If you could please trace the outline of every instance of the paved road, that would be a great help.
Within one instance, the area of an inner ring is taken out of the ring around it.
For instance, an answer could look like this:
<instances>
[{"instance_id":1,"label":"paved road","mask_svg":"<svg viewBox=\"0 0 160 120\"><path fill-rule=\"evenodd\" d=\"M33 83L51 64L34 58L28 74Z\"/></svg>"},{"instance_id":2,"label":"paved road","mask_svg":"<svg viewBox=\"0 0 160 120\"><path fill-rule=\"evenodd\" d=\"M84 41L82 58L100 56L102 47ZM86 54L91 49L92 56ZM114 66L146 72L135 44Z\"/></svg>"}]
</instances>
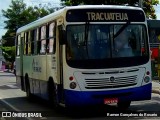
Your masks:
<instances>
[{"instance_id":1,"label":"paved road","mask_svg":"<svg viewBox=\"0 0 160 120\"><path fill-rule=\"evenodd\" d=\"M40 99L36 99L32 102L28 102L25 96L25 92L23 92L17 87L16 82L15 76L11 73L4 73L0 72L0 100L1 98L0 107L0 111L20 111L21 113L28 112L39 112L43 114L50 113L51 115L50 117L46 116L44 116L41 118L36 118L39 119L45 119L49 120L58 119L60 120L65 119L96 119L100 120L111 119L118 119L120 118L128 120L135 119L160 119L160 117L153 116L153 117L140 116L136 117L110 117L112 116L107 114L114 111L114 113L119 112L123 112L118 110L116 106L115 105L111 106L107 106L102 108L91 108L81 109L75 110L78 112L73 111L69 111L65 109L61 109L58 111L56 111L48 105L46 101ZM124 112L130 112L137 114L137 112L145 113L151 115L147 112L157 113L160 112L160 95L152 93L152 100L136 102L132 102L131 107L126 111ZM158 83L153 83L155 84L154 86L156 87L160 84ZM155 114L150 114L153 115Z\"/></svg>"}]
</instances>

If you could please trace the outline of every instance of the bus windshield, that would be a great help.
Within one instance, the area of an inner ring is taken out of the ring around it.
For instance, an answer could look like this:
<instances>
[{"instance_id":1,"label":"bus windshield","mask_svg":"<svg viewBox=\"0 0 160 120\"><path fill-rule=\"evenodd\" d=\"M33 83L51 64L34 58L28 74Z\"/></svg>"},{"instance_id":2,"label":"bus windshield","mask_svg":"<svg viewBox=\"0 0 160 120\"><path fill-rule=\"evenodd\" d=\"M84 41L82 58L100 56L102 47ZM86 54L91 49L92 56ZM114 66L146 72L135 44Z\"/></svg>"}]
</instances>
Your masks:
<instances>
[{"instance_id":1,"label":"bus windshield","mask_svg":"<svg viewBox=\"0 0 160 120\"><path fill-rule=\"evenodd\" d=\"M123 24L91 24L87 23L89 24L79 25L68 25L67 28L67 53L66 51L67 60L102 60L120 58L130 58L147 56L149 55L148 50L147 38L147 34L145 25L135 24L127 24L129 25Z\"/></svg>"}]
</instances>

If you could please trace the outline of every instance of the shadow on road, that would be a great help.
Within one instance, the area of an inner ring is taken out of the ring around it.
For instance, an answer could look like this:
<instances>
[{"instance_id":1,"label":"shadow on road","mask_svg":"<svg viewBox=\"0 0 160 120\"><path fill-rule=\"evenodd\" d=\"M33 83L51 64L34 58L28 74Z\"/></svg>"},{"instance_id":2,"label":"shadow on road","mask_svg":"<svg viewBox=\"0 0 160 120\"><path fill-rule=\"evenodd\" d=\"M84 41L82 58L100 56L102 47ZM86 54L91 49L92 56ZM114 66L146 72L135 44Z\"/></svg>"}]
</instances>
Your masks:
<instances>
[{"instance_id":1,"label":"shadow on road","mask_svg":"<svg viewBox=\"0 0 160 120\"><path fill-rule=\"evenodd\" d=\"M115 112L115 111L119 112L119 110L114 106L96 107L79 108L69 109L61 107L58 107L56 110L48 104L48 101L35 97L33 101L31 102L28 101L26 97L21 97L17 98L9 98L3 99L3 101L0 101L0 105L1 104L9 111L13 111L20 110L22 112L41 112L43 116L44 114L46 118L47 117L57 117L74 118L87 118L102 117L106 117L107 112ZM7 105L3 102L4 100L12 106ZM13 106L15 107L10 107Z\"/></svg>"},{"instance_id":2,"label":"shadow on road","mask_svg":"<svg viewBox=\"0 0 160 120\"><path fill-rule=\"evenodd\" d=\"M120 115L120 113L129 114L133 113L134 114L140 114L137 112L135 112L137 108L135 110L133 105L132 109L133 108L132 110L128 109L129 110L123 110L123 111L119 109L115 106L108 106L110 105L98 107L97 106L91 107L79 108L69 109L60 107L56 110L48 104L48 101L35 97L32 102L30 102L25 98L27 97L21 97L19 98L7 98L2 100L5 101L13 106L15 106L13 107L12 107L8 105L4 104L5 103L1 101L0 104L3 104L4 107L8 109L8 111L15 111L15 109L14 108L21 111L18 112L36 112L41 113L43 117L55 117L60 119L64 118L71 119L83 119L104 118L113 119L113 117L109 116L106 115L111 114L116 114ZM138 108L142 111L141 112L146 109L145 106L147 105L143 105ZM139 116L137 117L131 117L134 118L144 118ZM128 119L128 116L126 116L122 119ZM160 104L158 107L160 108ZM115 117L117 118L121 117L119 116L120 117ZM151 110L150 112L152 113Z\"/></svg>"}]
</instances>

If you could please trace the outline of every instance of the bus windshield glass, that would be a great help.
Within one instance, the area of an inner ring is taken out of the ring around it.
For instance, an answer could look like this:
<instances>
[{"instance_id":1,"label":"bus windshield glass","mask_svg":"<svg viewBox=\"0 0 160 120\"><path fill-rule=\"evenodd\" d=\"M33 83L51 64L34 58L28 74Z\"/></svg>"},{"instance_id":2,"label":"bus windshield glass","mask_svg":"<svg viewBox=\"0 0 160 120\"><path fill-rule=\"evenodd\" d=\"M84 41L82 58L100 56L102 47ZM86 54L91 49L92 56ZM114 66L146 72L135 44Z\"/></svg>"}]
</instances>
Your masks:
<instances>
[{"instance_id":1,"label":"bus windshield glass","mask_svg":"<svg viewBox=\"0 0 160 120\"><path fill-rule=\"evenodd\" d=\"M86 23L88 24L80 25L68 25L67 28L67 49L66 56L68 61L94 60L98 61L99 60L115 59L130 58L135 59L133 58L144 57L149 56L147 40L147 33L145 25L137 24L92 24Z\"/></svg>"}]
</instances>

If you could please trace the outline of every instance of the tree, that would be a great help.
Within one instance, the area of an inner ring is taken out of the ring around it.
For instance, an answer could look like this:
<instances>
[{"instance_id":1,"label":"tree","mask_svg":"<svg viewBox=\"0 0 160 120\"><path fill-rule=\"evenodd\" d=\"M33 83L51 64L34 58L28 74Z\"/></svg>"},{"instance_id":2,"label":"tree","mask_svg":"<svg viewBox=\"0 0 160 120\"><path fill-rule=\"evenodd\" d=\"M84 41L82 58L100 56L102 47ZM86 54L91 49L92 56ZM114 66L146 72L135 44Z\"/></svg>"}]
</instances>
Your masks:
<instances>
[{"instance_id":1,"label":"tree","mask_svg":"<svg viewBox=\"0 0 160 120\"><path fill-rule=\"evenodd\" d=\"M11 46L13 47L0 47L1 50L2 48L3 54L3 55L6 61L9 61L13 63L15 60L15 46Z\"/></svg>"},{"instance_id":2,"label":"tree","mask_svg":"<svg viewBox=\"0 0 160 120\"><path fill-rule=\"evenodd\" d=\"M147 17L152 19L156 19L157 18L155 13L155 9L154 9L153 5L155 5L159 4L159 1L157 0L144 0L143 4L143 8L145 12Z\"/></svg>"},{"instance_id":3,"label":"tree","mask_svg":"<svg viewBox=\"0 0 160 120\"><path fill-rule=\"evenodd\" d=\"M60 1L65 2L64 5L69 6L73 5L73 6L82 4L87 5L103 5L101 4L108 5L126 5L135 6L139 5L139 0L62 0ZM143 1L142 5L143 3L143 8L145 12L147 17L152 19L156 19L155 9L154 9L153 5L156 5L160 2L157 0L141 0Z\"/></svg>"},{"instance_id":4,"label":"tree","mask_svg":"<svg viewBox=\"0 0 160 120\"><path fill-rule=\"evenodd\" d=\"M2 10L3 16L7 18L7 20L3 22L6 23L5 29L9 29L8 30L4 36L2 36L2 39L6 42L2 42L4 43L3 46L13 46L15 42L14 42L17 29L24 25L29 23L46 15L49 14L49 11L45 10L45 8L41 7L42 8L35 7L37 6L33 7L29 6L27 9L25 2L24 4L23 0L12 0L11 4L7 10Z\"/></svg>"},{"instance_id":5,"label":"tree","mask_svg":"<svg viewBox=\"0 0 160 120\"><path fill-rule=\"evenodd\" d=\"M24 4L22 0L12 0L11 3L12 4L8 7L11 7L6 10L7 11L3 10L2 9L3 16L7 18L7 20L3 22L6 24L5 29L9 29L8 30L4 36L2 36L2 40L6 42L2 42L4 43L3 46L13 46L15 42L14 43L15 38L14 38L16 31L21 24L23 24L23 21L21 20L23 16L21 16L19 15L23 13L22 12L26 9L26 4Z\"/></svg>"},{"instance_id":6,"label":"tree","mask_svg":"<svg viewBox=\"0 0 160 120\"><path fill-rule=\"evenodd\" d=\"M36 6L32 7L32 6L27 7L23 0L12 0L11 3L11 4L7 10L2 10L3 16L7 18L7 20L3 22L6 24L5 29L8 29L4 36L2 36L3 49L2 47L2 49L5 54L4 57L11 62L13 58L11 54L14 54L14 51L11 50L16 50L12 47L15 46L15 38L17 29L31 22L49 14L51 12L53 12L53 9L50 9L46 10L46 8L41 6L41 7Z\"/></svg>"}]
</instances>

